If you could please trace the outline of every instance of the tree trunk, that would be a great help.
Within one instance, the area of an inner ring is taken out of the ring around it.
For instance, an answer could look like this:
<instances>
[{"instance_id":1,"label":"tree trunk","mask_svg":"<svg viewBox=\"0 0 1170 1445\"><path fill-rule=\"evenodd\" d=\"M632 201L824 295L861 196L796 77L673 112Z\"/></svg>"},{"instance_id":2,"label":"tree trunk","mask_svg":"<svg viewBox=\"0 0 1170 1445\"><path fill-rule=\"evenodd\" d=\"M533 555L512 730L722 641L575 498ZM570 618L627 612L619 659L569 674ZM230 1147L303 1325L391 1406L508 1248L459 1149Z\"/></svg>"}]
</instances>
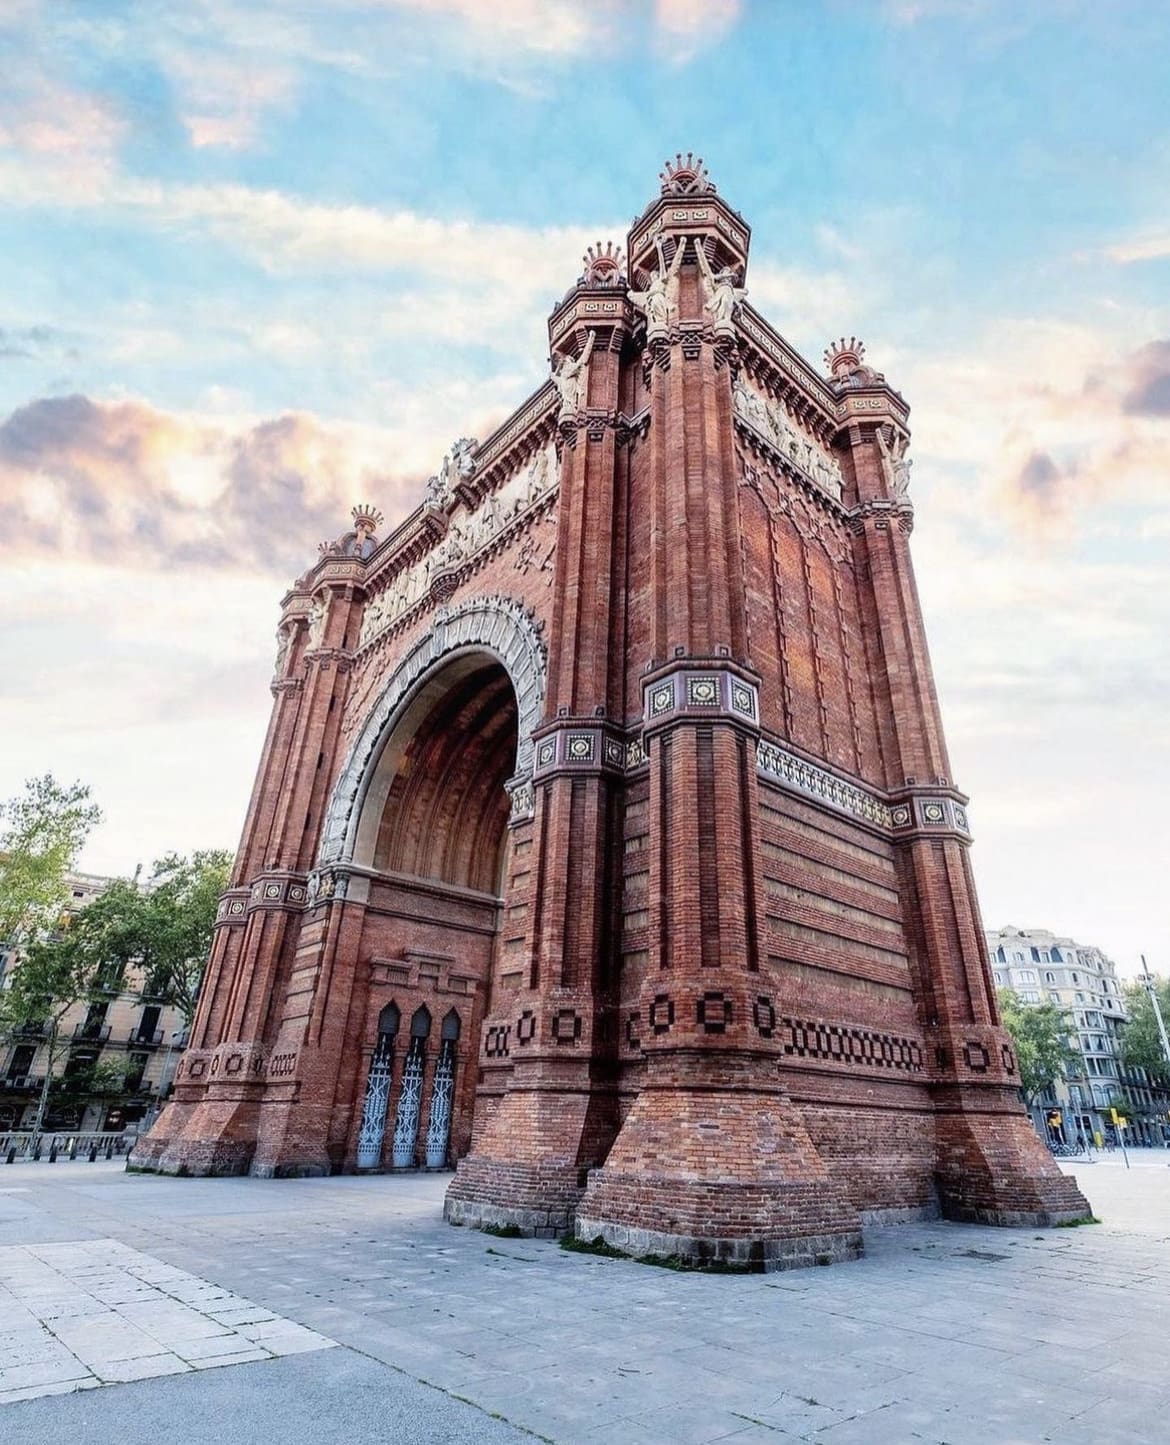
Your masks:
<instances>
[{"instance_id":1,"label":"tree trunk","mask_svg":"<svg viewBox=\"0 0 1170 1445\"><path fill-rule=\"evenodd\" d=\"M52 1082L55 1051L58 1034L58 1022L54 1020L51 1026L49 1038L45 1077L41 1089L37 1112L33 1128L33 1148L36 1149L44 1123L47 1107L49 1092Z\"/></svg>"}]
</instances>

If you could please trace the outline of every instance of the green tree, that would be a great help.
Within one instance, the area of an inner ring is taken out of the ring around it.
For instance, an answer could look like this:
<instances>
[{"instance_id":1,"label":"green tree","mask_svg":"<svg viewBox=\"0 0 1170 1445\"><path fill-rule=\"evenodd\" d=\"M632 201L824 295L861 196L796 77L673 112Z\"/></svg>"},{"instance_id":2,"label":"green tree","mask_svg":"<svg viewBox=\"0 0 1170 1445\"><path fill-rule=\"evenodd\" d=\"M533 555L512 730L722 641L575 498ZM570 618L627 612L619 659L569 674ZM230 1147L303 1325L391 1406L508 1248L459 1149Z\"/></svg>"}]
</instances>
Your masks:
<instances>
[{"instance_id":1,"label":"green tree","mask_svg":"<svg viewBox=\"0 0 1170 1445\"><path fill-rule=\"evenodd\" d=\"M1122 1041L1123 1060L1128 1067L1144 1068L1152 1078L1170 1084L1170 1065L1167 1061L1163 1049L1152 1002L1146 987L1140 981L1126 985L1125 995L1128 1020L1125 1026ZM1170 1020L1170 980L1155 977L1154 984L1164 1020Z\"/></svg>"},{"instance_id":2,"label":"green tree","mask_svg":"<svg viewBox=\"0 0 1170 1445\"><path fill-rule=\"evenodd\" d=\"M1034 1005L1023 1003L1014 991L1005 989L998 992L1001 1021L1013 1039L1024 1100L1029 1106L1057 1081L1067 1064L1078 1058L1078 1051L1068 1042L1074 1024L1068 1012L1059 1006L1049 1003Z\"/></svg>"},{"instance_id":3,"label":"green tree","mask_svg":"<svg viewBox=\"0 0 1170 1445\"><path fill-rule=\"evenodd\" d=\"M64 787L49 774L27 780L23 793L0 805L0 926L0 943L21 944L58 922L67 899L65 877L93 827L101 820L101 811L90 799L90 788L78 782Z\"/></svg>"},{"instance_id":4,"label":"green tree","mask_svg":"<svg viewBox=\"0 0 1170 1445\"><path fill-rule=\"evenodd\" d=\"M186 857L170 854L154 864L150 887L144 896L140 958L144 976L143 994L178 1008L188 1029L193 1018L203 973L211 947L219 897L229 884L233 855L227 850L203 850Z\"/></svg>"}]
</instances>

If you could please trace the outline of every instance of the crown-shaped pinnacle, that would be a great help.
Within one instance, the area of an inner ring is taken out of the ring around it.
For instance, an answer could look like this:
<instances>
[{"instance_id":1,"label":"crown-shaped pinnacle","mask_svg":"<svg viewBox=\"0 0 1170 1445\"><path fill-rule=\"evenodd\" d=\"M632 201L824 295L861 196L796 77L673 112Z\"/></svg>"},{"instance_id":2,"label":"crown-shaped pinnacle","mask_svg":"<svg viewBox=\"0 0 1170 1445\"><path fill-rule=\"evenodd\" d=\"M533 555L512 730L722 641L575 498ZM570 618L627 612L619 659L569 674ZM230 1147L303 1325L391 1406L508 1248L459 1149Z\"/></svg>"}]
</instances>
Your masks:
<instances>
[{"instance_id":1,"label":"crown-shaped pinnacle","mask_svg":"<svg viewBox=\"0 0 1170 1445\"><path fill-rule=\"evenodd\" d=\"M359 503L351 509L351 514L356 530L361 531L369 535L373 534L384 521L384 516L378 508L370 504Z\"/></svg>"},{"instance_id":2,"label":"crown-shaped pinnacle","mask_svg":"<svg viewBox=\"0 0 1170 1445\"><path fill-rule=\"evenodd\" d=\"M824 352L824 361L832 376L836 378L856 370L861 364L865 355L865 345L855 337L851 337L847 340L843 337L829 345Z\"/></svg>"},{"instance_id":3,"label":"crown-shaped pinnacle","mask_svg":"<svg viewBox=\"0 0 1170 1445\"><path fill-rule=\"evenodd\" d=\"M702 158L687 152L685 158L680 151L673 161L667 159L660 177L662 195L673 195L714 193L716 189L710 179Z\"/></svg>"},{"instance_id":4,"label":"crown-shaped pinnacle","mask_svg":"<svg viewBox=\"0 0 1170 1445\"><path fill-rule=\"evenodd\" d=\"M583 261L583 273L581 279L583 284L594 286L604 286L620 284L624 275L625 258L622 248L608 239L603 247L599 240L587 248Z\"/></svg>"}]
</instances>

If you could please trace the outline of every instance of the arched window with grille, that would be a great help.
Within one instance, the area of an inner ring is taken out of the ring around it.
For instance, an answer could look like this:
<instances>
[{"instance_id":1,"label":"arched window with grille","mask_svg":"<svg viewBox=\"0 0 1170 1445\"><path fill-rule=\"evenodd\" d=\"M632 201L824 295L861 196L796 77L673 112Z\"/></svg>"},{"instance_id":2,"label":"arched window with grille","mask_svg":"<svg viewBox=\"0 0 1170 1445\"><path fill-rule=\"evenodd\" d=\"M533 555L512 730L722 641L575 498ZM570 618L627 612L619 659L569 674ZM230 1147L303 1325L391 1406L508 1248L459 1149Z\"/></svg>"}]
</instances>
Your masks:
<instances>
[{"instance_id":1,"label":"arched window with grille","mask_svg":"<svg viewBox=\"0 0 1170 1445\"><path fill-rule=\"evenodd\" d=\"M418 1008L412 1017L410 1029L410 1041L404 1065L393 1139L392 1161L394 1168L409 1168L415 1164L415 1149L418 1133L427 1043L432 1021L429 1011L424 1004Z\"/></svg>"},{"instance_id":2,"label":"arched window with grille","mask_svg":"<svg viewBox=\"0 0 1170 1445\"><path fill-rule=\"evenodd\" d=\"M387 1112L393 1074L394 1045L400 1022L400 1010L392 1001L381 1010L378 1020L378 1033L369 1072L359 1135L356 1161L358 1168L377 1168L381 1163Z\"/></svg>"},{"instance_id":3,"label":"arched window with grille","mask_svg":"<svg viewBox=\"0 0 1170 1445\"><path fill-rule=\"evenodd\" d=\"M447 1163L454 1090L456 1046L461 1030L461 1021L458 1012L452 1008L442 1021L440 1051L433 1082L426 1143L426 1163L428 1168L443 1168Z\"/></svg>"}]
</instances>

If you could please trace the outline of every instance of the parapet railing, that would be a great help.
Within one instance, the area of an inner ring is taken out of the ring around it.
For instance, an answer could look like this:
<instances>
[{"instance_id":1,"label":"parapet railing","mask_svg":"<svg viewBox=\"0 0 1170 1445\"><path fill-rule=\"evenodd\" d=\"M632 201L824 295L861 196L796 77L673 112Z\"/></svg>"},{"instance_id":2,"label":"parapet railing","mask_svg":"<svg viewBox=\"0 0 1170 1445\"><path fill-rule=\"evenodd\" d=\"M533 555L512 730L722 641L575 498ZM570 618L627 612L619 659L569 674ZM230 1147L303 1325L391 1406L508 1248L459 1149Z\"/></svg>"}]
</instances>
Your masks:
<instances>
[{"instance_id":1,"label":"parapet railing","mask_svg":"<svg viewBox=\"0 0 1170 1445\"><path fill-rule=\"evenodd\" d=\"M95 1161L102 1159L110 1160L127 1154L137 1140L137 1135L118 1132L60 1132L10 1131L0 1134L0 1163L33 1162L55 1163L59 1159Z\"/></svg>"}]
</instances>

